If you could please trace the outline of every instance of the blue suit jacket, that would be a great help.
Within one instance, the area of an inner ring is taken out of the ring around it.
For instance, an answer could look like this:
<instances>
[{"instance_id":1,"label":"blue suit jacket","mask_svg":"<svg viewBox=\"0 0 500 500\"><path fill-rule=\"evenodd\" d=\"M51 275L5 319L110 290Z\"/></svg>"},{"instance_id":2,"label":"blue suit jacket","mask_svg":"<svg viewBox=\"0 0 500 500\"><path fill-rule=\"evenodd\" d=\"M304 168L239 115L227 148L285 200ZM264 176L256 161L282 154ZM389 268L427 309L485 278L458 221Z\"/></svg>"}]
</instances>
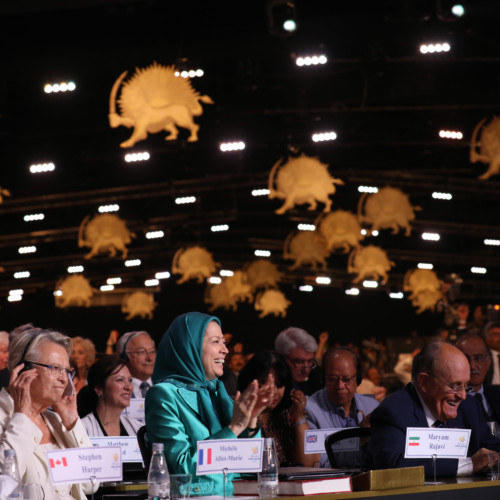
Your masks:
<instances>
[{"instance_id":1,"label":"blue suit jacket","mask_svg":"<svg viewBox=\"0 0 500 500\"><path fill-rule=\"evenodd\" d=\"M484 384L483 385L484 394L492 414L493 420L500 424L500 386L496 385Z\"/></svg>"},{"instance_id":2,"label":"blue suit jacket","mask_svg":"<svg viewBox=\"0 0 500 500\"><path fill-rule=\"evenodd\" d=\"M407 427L429 427L415 387L410 383L404 388L388 396L371 414L371 442L370 446L373 462L379 469L418 466L424 465L425 475L429 477L433 477L432 459L404 459ZM500 440L490 434L486 425L478 402L473 396L469 396L459 405L457 418L447 422L447 427L472 429L467 456L471 456L482 447L500 452ZM457 472L458 459L437 459L436 464L436 476L455 476Z\"/></svg>"}]
</instances>

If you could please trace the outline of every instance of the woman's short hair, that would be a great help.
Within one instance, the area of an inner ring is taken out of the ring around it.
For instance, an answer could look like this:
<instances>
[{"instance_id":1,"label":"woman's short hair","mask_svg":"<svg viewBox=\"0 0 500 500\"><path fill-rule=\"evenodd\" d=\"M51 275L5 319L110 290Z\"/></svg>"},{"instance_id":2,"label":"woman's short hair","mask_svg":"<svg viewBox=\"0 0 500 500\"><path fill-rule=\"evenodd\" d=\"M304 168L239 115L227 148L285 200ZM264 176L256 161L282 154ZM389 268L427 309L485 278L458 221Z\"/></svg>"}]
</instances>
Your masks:
<instances>
[{"instance_id":1,"label":"woman's short hair","mask_svg":"<svg viewBox=\"0 0 500 500\"><path fill-rule=\"evenodd\" d=\"M8 367L10 371L25 360L34 361L38 359L39 346L45 342L50 342L62 346L70 357L72 350L72 339L61 333L51 329L32 328L24 330L11 338L11 342L9 348L9 356Z\"/></svg>"},{"instance_id":2,"label":"woman's short hair","mask_svg":"<svg viewBox=\"0 0 500 500\"><path fill-rule=\"evenodd\" d=\"M94 343L90 339L81 337L82 336L73 337L73 351L77 345L81 345L85 351L86 361L86 366L91 366L95 362L96 356L96 349Z\"/></svg>"},{"instance_id":3,"label":"woman's short hair","mask_svg":"<svg viewBox=\"0 0 500 500\"><path fill-rule=\"evenodd\" d=\"M275 340L275 351L281 355L288 357L293 349L297 347L300 347L308 352L317 353L318 345L315 339L306 331L300 328L294 327L289 327L278 334Z\"/></svg>"},{"instance_id":4,"label":"woman's short hair","mask_svg":"<svg viewBox=\"0 0 500 500\"><path fill-rule=\"evenodd\" d=\"M116 355L103 355L89 368L88 377L88 384L79 391L77 397L77 404L79 416L82 417L95 410L99 399L95 390L97 388L104 388L107 378L113 374L121 370L122 367L127 366L126 360Z\"/></svg>"},{"instance_id":5,"label":"woman's short hair","mask_svg":"<svg viewBox=\"0 0 500 500\"><path fill-rule=\"evenodd\" d=\"M271 351L261 351L255 353L242 369L238 375L237 388L242 393L254 379L258 380L259 384L264 384L271 370L274 371L276 387L281 387L285 386L285 392L282 400L275 410L281 410L287 408L291 405L290 392L292 388L292 378L290 370L283 357L276 353Z\"/></svg>"}]
</instances>

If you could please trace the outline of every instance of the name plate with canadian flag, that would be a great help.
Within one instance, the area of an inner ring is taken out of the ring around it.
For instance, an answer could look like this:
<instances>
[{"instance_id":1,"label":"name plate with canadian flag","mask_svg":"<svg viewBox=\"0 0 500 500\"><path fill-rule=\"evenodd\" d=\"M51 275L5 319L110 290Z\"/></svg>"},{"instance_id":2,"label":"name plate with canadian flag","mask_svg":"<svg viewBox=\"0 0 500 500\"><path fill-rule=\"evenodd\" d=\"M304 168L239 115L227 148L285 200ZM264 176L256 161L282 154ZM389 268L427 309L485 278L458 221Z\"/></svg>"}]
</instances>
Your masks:
<instances>
[{"instance_id":1,"label":"name plate with canadian flag","mask_svg":"<svg viewBox=\"0 0 500 500\"><path fill-rule=\"evenodd\" d=\"M425 427L423 428L407 428L405 452L404 458L430 458L434 456L437 458L454 458L458 459L467 457L467 453L471 431L470 429L442 428Z\"/></svg>"},{"instance_id":2,"label":"name plate with canadian flag","mask_svg":"<svg viewBox=\"0 0 500 500\"><path fill-rule=\"evenodd\" d=\"M122 481L122 464L121 449L118 445L109 447L89 448L71 448L67 449L46 451L46 457L49 468L52 483L57 484L80 483L87 482L91 480L102 481Z\"/></svg>"},{"instance_id":3,"label":"name plate with canadian flag","mask_svg":"<svg viewBox=\"0 0 500 500\"><path fill-rule=\"evenodd\" d=\"M262 468L262 454L263 438L247 439L240 439L209 440L197 442L197 464L196 475L223 473L232 473L259 472Z\"/></svg>"}]
</instances>

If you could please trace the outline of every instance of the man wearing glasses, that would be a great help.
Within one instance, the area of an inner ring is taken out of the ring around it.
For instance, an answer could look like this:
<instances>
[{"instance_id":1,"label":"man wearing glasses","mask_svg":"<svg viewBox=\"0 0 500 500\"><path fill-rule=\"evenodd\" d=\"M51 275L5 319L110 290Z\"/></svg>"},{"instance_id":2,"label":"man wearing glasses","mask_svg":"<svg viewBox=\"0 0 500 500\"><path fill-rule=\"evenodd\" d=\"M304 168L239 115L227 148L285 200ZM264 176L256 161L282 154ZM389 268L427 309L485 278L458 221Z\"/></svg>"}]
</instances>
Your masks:
<instances>
[{"instance_id":1,"label":"man wearing glasses","mask_svg":"<svg viewBox=\"0 0 500 500\"><path fill-rule=\"evenodd\" d=\"M132 376L132 382L134 387L133 398L145 398L148 389L153 385L151 377L153 372L156 356L155 343L147 331L133 331L126 333L120 337L116 345L116 351L127 363L130 372Z\"/></svg>"},{"instance_id":2,"label":"man wearing glasses","mask_svg":"<svg viewBox=\"0 0 500 500\"><path fill-rule=\"evenodd\" d=\"M479 399L483 411L483 415L486 421L500 423L500 386L492 385L485 383L486 379L490 379L491 355L485 340L481 335L472 333L466 333L458 337L456 345L465 355L469 361L470 367L470 383L476 387L472 395Z\"/></svg>"},{"instance_id":3,"label":"man wearing glasses","mask_svg":"<svg viewBox=\"0 0 500 500\"><path fill-rule=\"evenodd\" d=\"M322 387L322 375L321 370L318 366L315 357L318 345L315 339L303 329L294 327L290 327L280 333L275 340L275 351L279 354L284 357L290 369L292 375L294 388L300 390L307 396L311 395Z\"/></svg>"},{"instance_id":4,"label":"man wearing glasses","mask_svg":"<svg viewBox=\"0 0 500 500\"><path fill-rule=\"evenodd\" d=\"M491 434L485 423L480 406L475 398L466 396L476 388L470 382L470 367L466 356L457 348L444 342L430 342L414 357L412 369L412 381L404 388L388 396L371 415L371 446L373 463L379 468L386 468L424 466L426 477L433 477L432 459L404 459L407 427L444 427L471 429L467 459L449 459L441 458L436 461L436 476L445 476L468 475L489 469L489 460L496 464L499 456L489 450L500 451L500 440Z\"/></svg>"}]
</instances>

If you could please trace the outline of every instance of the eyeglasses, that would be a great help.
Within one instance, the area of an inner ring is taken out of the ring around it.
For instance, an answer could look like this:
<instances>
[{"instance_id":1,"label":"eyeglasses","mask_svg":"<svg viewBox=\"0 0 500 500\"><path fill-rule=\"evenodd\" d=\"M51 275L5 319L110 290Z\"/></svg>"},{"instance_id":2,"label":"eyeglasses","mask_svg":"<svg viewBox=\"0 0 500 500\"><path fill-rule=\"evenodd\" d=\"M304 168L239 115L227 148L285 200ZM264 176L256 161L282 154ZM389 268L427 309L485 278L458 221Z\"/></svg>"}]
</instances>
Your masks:
<instances>
[{"instance_id":1,"label":"eyeglasses","mask_svg":"<svg viewBox=\"0 0 500 500\"><path fill-rule=\"evenodd\" d=\"M153 356L156 354L156 349L152 349L148 351L149 350L143 349L138 349L140 350L128 352L128 354L136 354L137 356L144 357L148 355Z\"/></svg>"},{"instance_id":2,"label":"eyeglasses","mask_svg":"<svg viewBox=\"0 0 500 500\"><path fill-rule=\"evenodd\" d=\"M65 368L58 365L49 365L36 362L28 361L24 362L27 364L41 366L46 368L50 370L51 375L55 376L58 374L63 374L64 372L72 378L74 378L75 374L76 374L76 370L72 368Z\"/></svg>"},{"instance_id":3,"label":"eyeglasses","mask_svg":"<svg viewBox=\"0 0 500 500\"><path fill-rule=\"evenodd\" d=\"M318 365L316 359L311 359L307 360L299 358L294 358L296 359L289 359L292 364L295 368L300 368L306 366L311 369L315 369Z\"/></svg>"},{"instance_id":4,"label":"eyeglasses","mask_svg":"<svg viewBox=\"0 0 500 500\"><path fill-rule=\"evenodd\" d=\"M489 355L487 354L473 354L471 355L465 354L470 363L472 361L480 363L485 362L489 357Z\"/></svg>"},{"instance_id":5,"label":"eyeglasses","mask_svg":"<svg viewBox=\"0 0 500 500\"><path fill-rule=\"evenodd\" d=\"M451 384L451 385L444 381L439 377L430 372L424 372L438 380L451 390L450 391L456 394L461 391L463 391L468 394L474 392L475 388L477 387L476 385L468 384L464 385L460 384Z\"/></svg>"},{"instance_id":6,"label":"eyeglasses","mask_svg":"<svg viewBox=\"0 0 500 500\"><path fill-rule=\"evenodd\" d=\"M354 376L346 377L326 377L324 382L328 385L338 385L341 381L344 385L348 385L352 383L356 377L356 375L352 375Z\"/></svg>"}]
</instances>

